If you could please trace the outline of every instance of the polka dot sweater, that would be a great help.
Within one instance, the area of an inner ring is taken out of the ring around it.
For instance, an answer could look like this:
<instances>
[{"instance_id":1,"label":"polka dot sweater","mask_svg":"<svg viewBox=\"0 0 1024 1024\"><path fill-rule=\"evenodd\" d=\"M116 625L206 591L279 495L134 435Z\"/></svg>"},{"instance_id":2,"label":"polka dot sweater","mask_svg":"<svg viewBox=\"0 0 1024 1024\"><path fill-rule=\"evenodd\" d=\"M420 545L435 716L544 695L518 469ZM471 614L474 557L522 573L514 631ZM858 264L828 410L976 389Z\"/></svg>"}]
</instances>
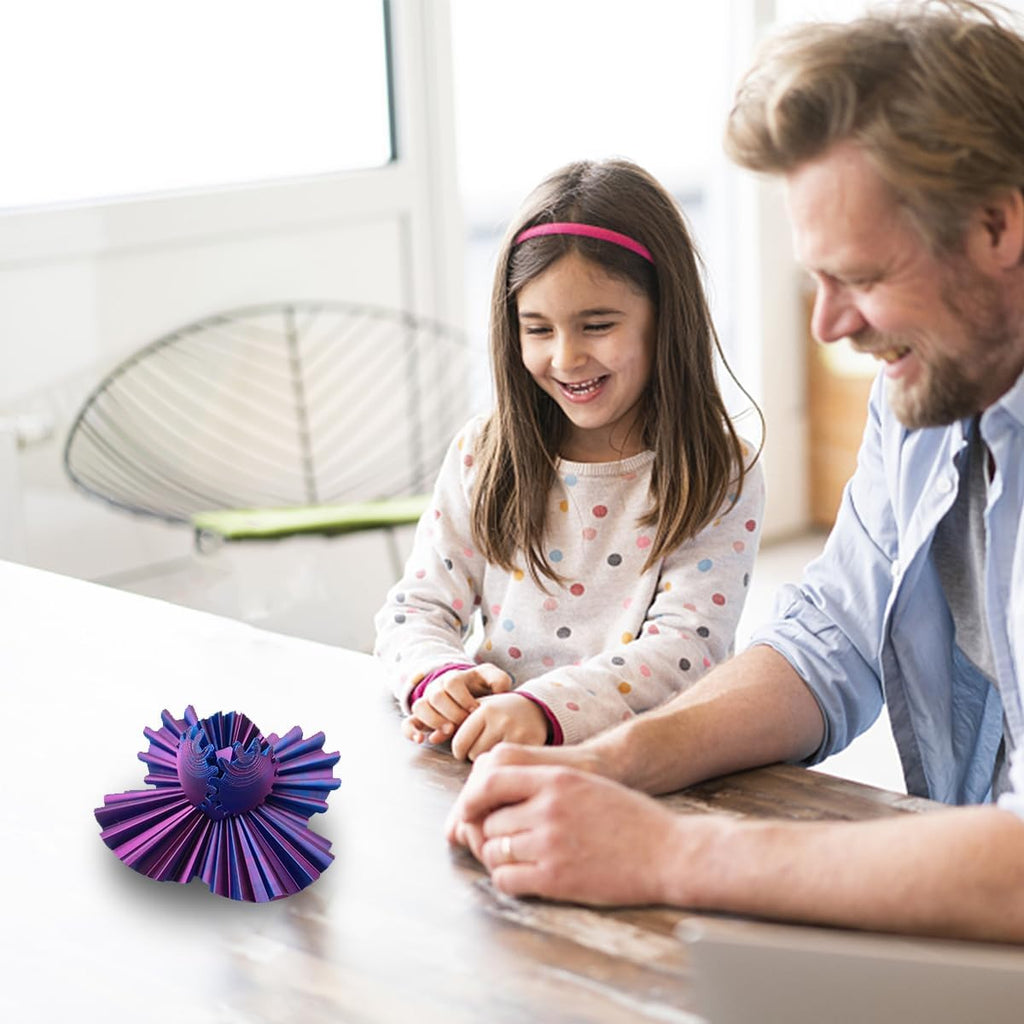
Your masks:
<instances>
[{"instance_id":1,"label":"polka dot sweater","mask_svg":"<svg viewBox=\"0 0 1024 1024\"><path fill-rule=\"evenodd\" d=\"M538 586L522 568L510 573L488 564L474 547L470 529L470 496L474 475L474 445L482 419L472 421L453 442L437 480L431 504L418 524L412 553L403 575L376 616L376 653L391 669L395 694L407 714L409 695L423 675L450 662L491 662L510 674L516 687L544 705L559 724L566 744L578 741L663 702L683 690L731 652L758 545L764 499L763 476L758 462L748 473L740 500L700 533L645 572L641 570L654 537L654 529L637 525L647 506L653 451L612 463L559 462L558 481L550 496L545 546L549 561L565 581Z\"/></svg>"}]
</instances>

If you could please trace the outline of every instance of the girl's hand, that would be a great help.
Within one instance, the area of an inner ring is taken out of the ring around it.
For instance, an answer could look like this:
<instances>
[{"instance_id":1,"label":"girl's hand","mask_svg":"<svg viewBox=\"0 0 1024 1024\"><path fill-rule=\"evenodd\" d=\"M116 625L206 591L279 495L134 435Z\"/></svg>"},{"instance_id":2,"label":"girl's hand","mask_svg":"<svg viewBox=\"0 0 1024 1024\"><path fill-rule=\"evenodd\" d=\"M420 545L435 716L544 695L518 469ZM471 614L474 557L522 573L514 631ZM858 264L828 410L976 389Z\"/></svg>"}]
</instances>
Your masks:
<instances>
[{"instance_id":1,"label":"girl's hand","mask_svg":"<svg viewBox=\"0 0 1024 1024\"><path fill-rule=\"evenodd\" d=\"M520 694L504 693L484 698L459 728L452 741L452 753L456 758L474 760L503 740L522 744L538 746L545 744L548 731L547 720L543 711L535 702Z\"/></svg>"},{"instance_id":2,"label":"girl's hand","mask_svg":"<svg viewBox=\"0 0 1024 1024\"><path fill-rule=\"evenodd\" d=\"M426 741L432 744L444 742L452 737L467 717L479 707L478 697L495 694L505 694L511 689L512 679L507 673L491 664L484 663L473 669L449 672L429 684L421 697L412 705L410 717L403 721L403 734L418 744Z\"/></svg>"}]
</instances>

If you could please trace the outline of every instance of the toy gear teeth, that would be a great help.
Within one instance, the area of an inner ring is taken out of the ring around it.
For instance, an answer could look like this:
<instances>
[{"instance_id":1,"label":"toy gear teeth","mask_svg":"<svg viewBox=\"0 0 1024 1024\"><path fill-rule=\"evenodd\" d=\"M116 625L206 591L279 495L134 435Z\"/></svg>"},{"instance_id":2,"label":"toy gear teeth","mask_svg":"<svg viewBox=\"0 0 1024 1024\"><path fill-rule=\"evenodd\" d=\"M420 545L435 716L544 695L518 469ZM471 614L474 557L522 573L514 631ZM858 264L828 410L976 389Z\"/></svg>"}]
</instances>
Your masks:
<instances>
[{"instance_id":1,"label":"toy gear teeth","mask_svg":"<svg viewBox=\"0 0 1024 1024\"><path fill-rule=\"evenodd\" d=\"M217 895L233 899L262 902L288 896L314 882L333 860L329 842L307 827L310 815L327 810L326 795L341 784L332 771L340 754L323 752L324 735L321 731L305 739L299 727L264 738L249 718L238 712L221 712L201 721L190 705L179 721L163 710L160 729L144 729L150 749L137 755L150 769L144 781L155 788L108 795L94 814L102 828L101 837L125 864L153 879L184 884L199 876Z\"/></svg>"}]
</instances>

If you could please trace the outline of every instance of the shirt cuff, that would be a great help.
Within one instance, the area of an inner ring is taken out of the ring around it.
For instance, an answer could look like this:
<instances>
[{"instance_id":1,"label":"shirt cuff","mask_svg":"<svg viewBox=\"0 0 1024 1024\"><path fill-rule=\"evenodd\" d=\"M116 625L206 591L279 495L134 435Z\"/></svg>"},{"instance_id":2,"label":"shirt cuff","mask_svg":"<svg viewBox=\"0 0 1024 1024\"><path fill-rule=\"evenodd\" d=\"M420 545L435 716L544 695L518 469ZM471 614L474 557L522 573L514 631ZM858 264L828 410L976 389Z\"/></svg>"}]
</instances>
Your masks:
<instances>
[{"instance_id":1,"label":"shirt cuff","mask_svg":"<svg viewBox=\"0 0 1024 1024\"><path fill-rule=\"evenodd\" d=\"M531 701L541 709L547 721L548 731L546 745L562 745L564 741L564 735L560 724L548 706L534 695L521 691L512 691Z\"/></svg>"},{"instance_id":2,"label":"shirt cuff","mask_svg":"<svg viewBox=\"0 0 1024 1024\"><path fill-rule=\"evenodd\" d=\"M474 665L466 663L448 663L425 674L417 683L409 695L409 709L423 694L430 683L436 679L451 671L464 671L472 669Z\"/></svg>"},{"instance_id":3,"label":"shirt cuff","mask_svg":"<svg viewBox=\"0 0 1024 1024\"><path fill-rule=\"evenodd\" d=\"M1013 812L1024 820L1024 750L1017 748L1012 752L1009 773L1010 789L999 796L998 801L998 807Z\"/></svg>"}]
</instances>

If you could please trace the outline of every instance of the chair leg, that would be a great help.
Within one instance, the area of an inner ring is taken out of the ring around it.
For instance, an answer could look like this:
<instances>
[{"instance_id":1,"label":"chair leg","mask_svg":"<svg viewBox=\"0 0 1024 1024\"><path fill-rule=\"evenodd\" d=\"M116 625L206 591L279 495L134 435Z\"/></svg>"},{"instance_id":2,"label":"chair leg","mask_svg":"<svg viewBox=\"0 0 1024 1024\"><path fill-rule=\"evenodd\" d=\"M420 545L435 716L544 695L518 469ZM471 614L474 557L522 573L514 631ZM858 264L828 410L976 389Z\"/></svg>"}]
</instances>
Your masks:
<instances>
[{"instance_id":1,"label":"chair leg","mask_svg":"<svg viewBox=\"0 0 1024 1024\"><path fill-rule=\"evenodd\" d=\"M218 551L223 547L225 540L223 536L212 531L199 528L195 528L193 532L193 541L195 550L202 555L210 555Z\"/></svg>"},{"instance_id":2,"label":"chair leg","mask_svg":"<svg viewBox=\"0 0 1024 1024\"><path fill-rule=\"evenodd\" d=\"M393 580L396 581L401 578L404 569L404 565L394 527L389 526L385 528L385 537L393 572Z\"/></svg>"}]
</instances>

